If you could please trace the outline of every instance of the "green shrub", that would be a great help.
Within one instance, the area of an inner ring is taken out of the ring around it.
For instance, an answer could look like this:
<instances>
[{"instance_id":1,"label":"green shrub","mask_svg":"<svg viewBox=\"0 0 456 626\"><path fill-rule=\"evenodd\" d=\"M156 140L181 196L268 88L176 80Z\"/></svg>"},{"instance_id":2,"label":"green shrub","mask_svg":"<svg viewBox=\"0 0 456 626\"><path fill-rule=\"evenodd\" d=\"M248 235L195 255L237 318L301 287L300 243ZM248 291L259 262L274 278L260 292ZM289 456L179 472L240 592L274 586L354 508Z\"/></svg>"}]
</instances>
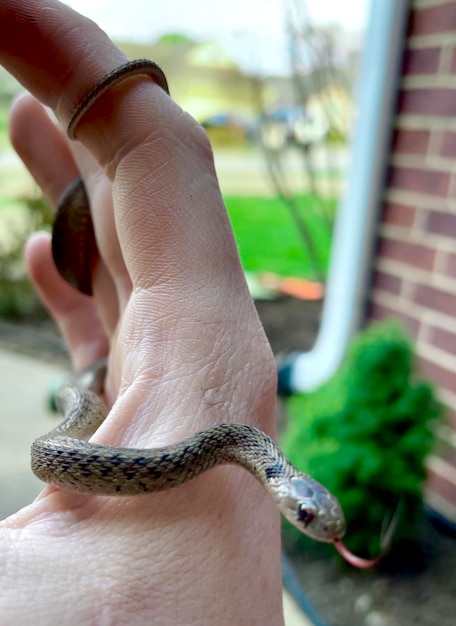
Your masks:
<instances>
[{"instance_id":1,"label":"green shrub","mask_svg":"<svg viewBox=\"0 0 456 626\"><path fill-rule=\"evenodd\" d=\"M396 556L417 539L418 523L422 513L422 487L426 475L424 462L434 443L433 424L442 411L431 386L419 379L414 368L413 348L398 324L389 322L374 325L355 340L340 371L326 385L312 393L290 399L291 419L283 443L284 450L294 464L327 486L338 498L344 510L348 526L346 542L349 548L363 555L373 555L379 552L380 529L386 517L391 516L400 502L400 517L393 541Z\"/></svg>"},{"instance_id":2,"label":"green shrub","mask_svg":"<svg viewBox=\"0 0 456 626\"><path fill-rule=\"evenodd\" d=\"M42 197L28 197L20 200L20 206L16 207L23 212L22 228L13 229L9 226L8 237L4 244L0 244L0 318L16 320L46 317L46 313L34 292L26 273L23 257L25 243L30 235L37 230L49 230L53 218L52 211Z\"/></svg>"}]
</instances>

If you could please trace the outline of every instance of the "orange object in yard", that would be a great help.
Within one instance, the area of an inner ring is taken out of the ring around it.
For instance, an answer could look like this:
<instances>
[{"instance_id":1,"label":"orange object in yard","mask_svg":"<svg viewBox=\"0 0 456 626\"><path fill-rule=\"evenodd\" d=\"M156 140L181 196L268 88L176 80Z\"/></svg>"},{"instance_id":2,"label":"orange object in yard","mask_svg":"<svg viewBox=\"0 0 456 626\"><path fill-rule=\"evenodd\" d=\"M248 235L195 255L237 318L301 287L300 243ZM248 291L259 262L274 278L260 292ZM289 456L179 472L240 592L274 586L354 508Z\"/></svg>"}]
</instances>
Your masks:
<instances>
[{"instance_id":1,"label":"orange object in yard","mask_svg":"<svg viewBox=\"0 0 456 626\"><path fill-rule=\"evenodd\" d=\"M324 294L324 287L321 283L295 277L291 277L283 278L271 273L265 273L260 276L260 281L263 286L274 291L301 299L306 300L319 300L323 298Z\"/></svg>"}]
</instances>

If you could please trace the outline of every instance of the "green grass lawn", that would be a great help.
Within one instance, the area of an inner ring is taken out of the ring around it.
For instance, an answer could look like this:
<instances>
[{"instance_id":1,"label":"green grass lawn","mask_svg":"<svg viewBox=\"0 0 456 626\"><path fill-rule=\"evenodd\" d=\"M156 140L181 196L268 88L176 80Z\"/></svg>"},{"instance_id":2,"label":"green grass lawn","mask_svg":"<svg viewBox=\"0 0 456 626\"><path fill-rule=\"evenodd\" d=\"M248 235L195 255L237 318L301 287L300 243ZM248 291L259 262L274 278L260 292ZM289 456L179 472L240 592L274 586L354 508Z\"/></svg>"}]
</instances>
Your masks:
<instances>
[{"instance_id":1,"label":"green grass lawn","mask_svg":"<svg viewBox=\"0 0 456 626\"><path fill-rule=\"evenodd\" d=\"M225 201L237 240L242 263L246 272L273 272L282 276L304 277L310 279L315 278L311 260L292 218L283 202L277 198L251 197L226 197ZM326 212L334 216L337 200L321 200L310 194L298 198L301 217L313 238L320 266L325 274L328 266L331 242L331 234L327 225L319 210L319 203L325 202Z\"/></svg>"},{"instance_id":2,"label":"green grass lawn","mask_svg":"<svg viewBox=\"0 0 456 626\"><path fill-rule=\"evenodd\" d=\"M309 253L285 204L279 198L255 197L226 197L225 200L236 238L242 263L246 272L254 273L269 272L285 277L300 277L313 280L317 278ZM321 200L309 194L298 198L301 218L313 239L322 275L325 276L328 265L331 245L331 232L319 209L319 202L326 202L325 213L334 214L337 200ZM9 197L0 197L0 230L5 220L19 221L23 219L24 208L22 200Z\"/></svg>"}]
</instances>

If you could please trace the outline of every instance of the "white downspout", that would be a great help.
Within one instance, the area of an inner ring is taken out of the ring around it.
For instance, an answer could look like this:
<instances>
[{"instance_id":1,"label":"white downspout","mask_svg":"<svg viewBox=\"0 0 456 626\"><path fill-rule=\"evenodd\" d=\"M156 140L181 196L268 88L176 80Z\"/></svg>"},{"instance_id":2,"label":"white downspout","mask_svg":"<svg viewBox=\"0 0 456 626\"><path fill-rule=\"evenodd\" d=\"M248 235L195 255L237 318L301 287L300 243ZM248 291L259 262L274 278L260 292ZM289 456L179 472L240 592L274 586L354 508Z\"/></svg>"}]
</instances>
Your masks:
<instances>
[{"instance_id":1,"label":"white downspout","mask_svg":"<svg viewBox=\"0 0 456 626\"><path fill-rule=\"evenodd\" d=\"M292 393L312 390L327 381L338 369L344 356L351 337L362 321L366 303L366 296L384 179L386 162L391 135L392 121L401 59L405 37L405 29L409 6L408 0L371 0L369 23L367 28L359 83L358 112L348 176L347 193L338 210L335 226L332 252L320 329L314 348L308 352L291 354L279 367L279 392Z\"/></svg>"}]
</instances>

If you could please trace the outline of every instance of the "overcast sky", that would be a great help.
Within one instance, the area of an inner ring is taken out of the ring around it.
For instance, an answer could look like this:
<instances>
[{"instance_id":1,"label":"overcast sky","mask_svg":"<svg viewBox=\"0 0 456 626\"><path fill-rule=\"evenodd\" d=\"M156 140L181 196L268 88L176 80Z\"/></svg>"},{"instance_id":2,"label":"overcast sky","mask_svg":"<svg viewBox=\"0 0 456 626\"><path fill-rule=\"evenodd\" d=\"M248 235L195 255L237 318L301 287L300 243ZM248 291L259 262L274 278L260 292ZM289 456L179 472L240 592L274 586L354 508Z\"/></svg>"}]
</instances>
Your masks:
<instances>
[{"instance_id":1,"label":"overcast sky","mask_svg":"<svg viewBox=\"0 0 456 626\"><path fill-rule=\"evenodd\" d=\"M110 36L119 40L131 40L149 43L161 35L170 32L184 33L196 38L217 39L238 62L246 68L250 66L260 71L282 71L287 65L283 8L287 0L228 0L224 1L210 0L66 0L69 5L97 22ZM363 31L370 0L306 0L305 4L313 23L336 23L349 32Z\"/></svg>"}]
</instances>

